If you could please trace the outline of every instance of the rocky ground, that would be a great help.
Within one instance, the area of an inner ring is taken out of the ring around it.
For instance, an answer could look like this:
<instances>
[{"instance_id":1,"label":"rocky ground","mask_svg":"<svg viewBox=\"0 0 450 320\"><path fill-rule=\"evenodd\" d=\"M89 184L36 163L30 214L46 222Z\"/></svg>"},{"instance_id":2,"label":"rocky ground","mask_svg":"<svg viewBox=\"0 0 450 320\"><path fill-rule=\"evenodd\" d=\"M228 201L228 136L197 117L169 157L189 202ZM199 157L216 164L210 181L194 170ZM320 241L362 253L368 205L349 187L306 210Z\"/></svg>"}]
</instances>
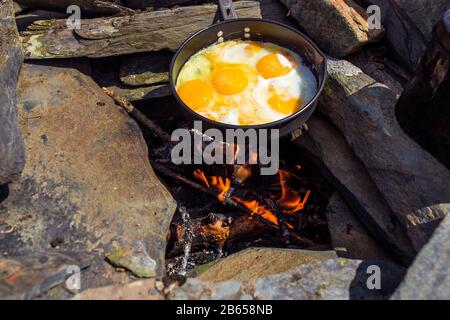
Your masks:
<instances>
[{"instance_id":1,"label":"rocky ground","mask_svg":"<svg viewBox=\"0 0 450 320\"><path fill-rule=\"evenodd\" d=\"M378 299L450 299L450 170L445 165L405 133L396 118L396 104L432 38L432 29L450 3L446 0L410 0L406 1L372 0L351 1L335 0L267 0L234 2L239 17L261 17L283 22L307 33L329 56L328 79L316 113L309 120L302 136L294 141L334 189L325 212L332 246L316 246L307 249L250 248L196 268L195 277L165 277L167 235L173 215L180 214L173 196L155 173L150 162L147 135L138 124L101 89L105 86L133 103L149 117L159 117L177 112L168 84L168 66L173 52L187 36L216 20L217 6L211 1L171 0L69 0L0 0L0 298L9 299ZM68 4L80 5L83 17L81 30L71 30L65 26ZM370 31L366 7L372 3L381 7L382 28ZM382 275L380 289L370 290L367 285L371 266L378 266ZM66 282L74 266L81 270L81 290L73 290ZM439 75L448 79L447 65Z\"/></svg>"}]
</instances>

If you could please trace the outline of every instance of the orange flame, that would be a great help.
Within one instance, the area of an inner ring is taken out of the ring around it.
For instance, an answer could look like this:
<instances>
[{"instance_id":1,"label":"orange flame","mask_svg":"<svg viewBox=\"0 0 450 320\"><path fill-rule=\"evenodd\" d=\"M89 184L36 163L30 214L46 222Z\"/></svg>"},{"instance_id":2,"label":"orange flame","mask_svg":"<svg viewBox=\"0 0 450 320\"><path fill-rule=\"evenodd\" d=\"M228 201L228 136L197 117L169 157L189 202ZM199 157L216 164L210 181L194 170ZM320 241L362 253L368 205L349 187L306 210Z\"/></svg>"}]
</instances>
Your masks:
<instances>
[{"instance_id":1,"label":"orange flame","mask_svg":"<svg viewBox=\"0 0 450 320\"><path fill-rule=\"evenodd\" d=\"M193 173L194 177L201 181L209 188L210 188L209 182L208 181L205 175L202 170L196 169Z\"/></svg>"},{"instance_id":2,"label":"orange flame","mask_svg":"<svg viewBox=\"0 0 450 320\"><path fill-rule=\"evenodd\" d=\"M282 188L282 193L280 198L277 202L281 211L288 214L292 214L304 209L305 206L311 193L308 189L303 199L301 199L300 195L288 186L288 182L291 178L296 176L285 170L280 169L279 172L281 188Z\"/></svg>"},{"instance_id":3,"label":"orange flame","mask_svg":"<svg viewBox=\"0 0 450 320\"><path fill-rule=\"evenodd\" d=\"M278 225L278 220L275 214L274 214L263 206L259 204L256 200L248 201L243 200L237 197L233 196L232 198L237 202L243 205L252 211L252 214L257 214L276 225Z\"/></svg>"},{"instance_id":4,"label":"orange flame","mask_svg":"<svg viewBox=\"0 0 450 320\"><path fill-rule=\"evenodd\" d=\"M227 178L225 178L214 176L209 177L209 181L205 175L204 172L198 169L196 169L193 173L194 177L198 179L204 183L208 188L213 189L219 192L218 197L218 199L222 202L226 201L225 200L225 196L231 186L231 181Z\"/></svg>"},{"instance_id":5,"label":"orange flame","mask_svg":"<svg viewBox=\"0 0 450 320\"><path fill-rule=\"evenodd\" d=\"M201 170L197 169L193 173L195 177L204 183L208 188L216 190L218 192L220 192L218 196L219 201L223 202L226 200L225 197L231 186L231 182L228 178L224 178L215 176L211 176L207 178ZM253 212L253 214L257 214L261 216L265 219L275 224L279 224L277 218L272 212L261 205L255 200L250 201L246 201L236 196L231 196L232 199L238 203L243 205Z\"/></svg>"},{"instance_id":6,"label":"orange flame","mask_svg":"<svg viewBox=\"0 0 450 320\"><path fill-rule=\"evenodd\" d=\"M215 176L211 177L211 183L215 189L219 191L221 193L218 195L218 199L222 202L226 201L225 200L225 196L230 188L231 186L231 181L227 178L225 178L225 181L222 177L218 177Z\"/></svg>"}]
</instances>

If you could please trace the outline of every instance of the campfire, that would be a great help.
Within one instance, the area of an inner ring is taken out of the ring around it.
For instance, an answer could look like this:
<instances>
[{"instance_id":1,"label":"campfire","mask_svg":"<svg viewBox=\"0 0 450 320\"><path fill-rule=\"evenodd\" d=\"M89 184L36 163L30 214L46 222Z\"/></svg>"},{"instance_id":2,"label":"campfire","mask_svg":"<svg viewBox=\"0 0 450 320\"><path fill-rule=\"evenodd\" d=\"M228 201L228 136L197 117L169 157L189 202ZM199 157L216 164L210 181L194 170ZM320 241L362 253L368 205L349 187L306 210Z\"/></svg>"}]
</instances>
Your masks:
<instances>
[{"instance_id":1,"label":"campfire","mask_svg":"<svg viewBox=\"0 0 450 320\"><path fill-rule=\"evenodd\" d=\"M295 191L289 184L291 179L302 181L299 177L292 173L286 170L280 169L278 174L279 176L279 185L281 188L281 194L278 195L274 194L267 196L253 192L249 189L237 190L232 186L230 178L219 176L212 176L206 177L203 171L196 169L193 174L196 178L204 183L209 188L218 192L218 201L225 202L232 200L239 204L244 206L251 211L250 215L257 215L262 219L278 226L283 223L286 215L291 214L300 213L305 207L312 190L307 190L303 197L299 191ZM251 177L251 168L248 166L242 166L236 171L245 171L246 177ZM292 225L286 224L288 228L293 229Z\"/></svg>"},{"instance_id":2,"label":"campfire","mask_svg":"<svg viewBox=\"0 0 450 320\"><path fill-rule=\"evenodd\" d=\"M168 244L166 252L168 274L184 275L198 264L203 264L227 254L246 248L260 245L303 248L329 243L329 235L324 210L329 194L321 189L331 189L318 171L287 138L282 141L281 162L283 167L279 169L276 175L266 176L256 169L258 165L243 164L205 165L201 168L194 165L175 166L169 158L173 143L167 133L184 126L189 129L189 123L181 118L161 118L158 123L149 119L140 111L127 101L115 95L111 90L104 88L105 92L150 131L148 139L153 168L165 179L179 205L178 214L174 216L168 237ZM258 157L247 145L228 144L218 141L223 149L233 150L235 161L243 152L255 163ZM201 150L204 143L213 143L213 139L195 130L191 130L191 135L202 135L200 144L193 147ZM289 159L300 159L308 164L290 163ZM214 204L221 204L219 208ZM214 198L216 203L210 201ZM201 201L206 194L206 199ZM200 201L203 205L199 208Z\"/></svg>"},{"instance_id":3,"label":"campfire","mask_svg":"<svg viewBox=\"0 0 450 320\"><path fill-rule=\"evenodd\" d=\"M319 172L288 139L282 141L281 150L280 168L276 174L268 176L260 174L259 165L242 164L188 165L176 166L167 159L171 145L161 132L185 125L182 118L162 118L151 124L151 132L162 139L150 138L150 145L152 165L166 183L180 206L172 222L166 253L168 274L185 274L197 266L246 248L256 246L307 248L317 245L330 243L324 211L330 188ZM238 152L245 150L245 146L231 146ZM289 160L296 159L296 163Z\"/></svg>"}]
</instances>

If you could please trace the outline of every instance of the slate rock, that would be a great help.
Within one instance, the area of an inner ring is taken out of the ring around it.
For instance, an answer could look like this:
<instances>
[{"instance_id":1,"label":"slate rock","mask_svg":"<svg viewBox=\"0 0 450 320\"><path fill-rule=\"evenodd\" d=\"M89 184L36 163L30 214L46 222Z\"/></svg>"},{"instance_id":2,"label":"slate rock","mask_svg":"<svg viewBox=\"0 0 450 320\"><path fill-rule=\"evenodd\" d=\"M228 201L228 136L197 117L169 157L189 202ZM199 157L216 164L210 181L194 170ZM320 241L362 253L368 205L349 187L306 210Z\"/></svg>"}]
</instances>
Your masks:
<instances>
[{"instance_id":1,"label":"slate rock","mask_svg":"<svg viewBox=\"0 0 450 320\"><path fill-rule=\"evenodd\" d=\"M153 99L158 98L170 96L172 93L169 84L158 84L146 86L132 87L127 87L120 84L114 85L106 86L106 88L111 89L114 93L114 94L123 98L130 102Z\"/></svg>"},{"instance_id":2,"label":"slate rock","mask_svg":"<svg viewBox=\"0 0 450 320\"><path fill-rule=\"evenodd\" d=\"M139 12L127 15L120 15L108 18L82 19L81 29L71 30L67 28L65 19L37 21L30 26L26 32L21 32L21 39L26 59L42 59L83 57L96 58L118 56L128 54L166 50L175 51L191 35L201 29L209 26L219 19L217 4L203 4L195 6L185 6L159 10ZM262 1L237 1L234 6L240 17L265 18L280 21L286 21L286 10L277 0L264 0Z\"/></svg>"},{"instance_id":3,"label":"slate rock","mask_svg":"<svg viewBox=\"0 0 450 320\"><path fill-rule=\"evenodd\" d=\"M390 50L388 47L381 45L375 46L367 46L361 50L349 56L345 59L359 68L365 73L377 81L384 84L397 94L402 94L404 84L411 78L412 74L391 57L392 55Z\"/></svg>"},{"instance_id":4,"label":"slate rock","mask_svg":"<svg viewBox=\"0 0 450 320\"><path fill-rule=\"evenodd\" d=\"M0 240L0 252L10 253L47 249L55 239L63 237L64 241L59 246L59 250L86 251L94 252L96 258L90 270L92 277L85 277L84 287L107 285L114 282L113 269L103 260L113 249L144 244L144 250L134 252L137 256L149 257L155 261L155 274L164 275L164 258L167 232L176 204L168 191L155 175L150 165L147 147L137 123L109 98L97 84L84 74L68 66L69 62L60 61L52 66L50 62L45 64L25 64L22 69L19 82L19 110L28 160L20 180L10 185L9 195L0 205L0 218L16 229Z\"/></svg>"},{"instance_id":5,"label":"slate rock","mask_svg":"<svg viewBox=\"0 0 450 320\"><path fill-rule=\"evenodd\" d=\"M155 287L156 279L148 279L144 280L135 281L125 284L120 284L96 288L87 289L73 297L72 300L162 300L164 299L163 295L159 293Z\"/></svg>"},{"instance_id":6,"label":"slate rock","mask_svg":"<svg viewBox=\"0 0 450 320\"><path fill-rule=\"evenodd\" d=\"M114 0L45 0L16 0L19 4L31 8L59 11L60 12L66 13L67 9L70 5L76 5L81 8L83 14L105 15L109 15L129 13L134 11L123 6L119 5L120 1Z\"/></svg>"},{"instance_id":7,"label":"slate rock","mask_svg":"<svg viewBox=\"0 0 450 320\"><path fill-rule=\"evenodd\" d=\"M325 212L333 246L338 255L364 260L381 260L392 261L392 256L380 244L377 240L372 237L364 226L358 219L339 194L335 192L330 199L329 203Z\"/></svg>"},{"instance_id":8,"label":"slate rock","mask_svg":"<svg viewBox=\"0 0 450 320\"><path fill-rule=\"evenodd\" d=\"M151 85L163 82L167 83L169 79L169 68L172 55L170 52L159 52L155 53L150 53L143 55L124 58L120 70L120 77L121 81L124 85L135 86Z\"/></svg>"},{"instance_id":9,"label":"slate rock","mask_svg":"<svg viewBox=\"0 0 450 320\"><path fill-rule=\"evenodd\" d=\"M31 299L36 297L67 280L77 270L81 271L89 266L91 258L88 254L80 253L75 253L35 252L29 252L25 255L10 257L0 257L0 299L10 300L27 299Z\"/></svg>"},{"instance_id":10,"label":"slate rock","mask_svg":"<svg viewBox=\"0 0 450 320\"><path fill-rule=\"evenodd\" d=\"M365 45L371 42L375 42L381 39L384 33L384 28L369 30L365 10L353 1L331 0L281 0L289 9L291 15L313 40L314 40L329 54L336 57L343 57L361 49Z\"/></svg>"},{"instance_id":11,"label":"slate rock","mask_svg":"<svg viewBox=\"0 0 450 320\"><path fill-rule=\"evenodd\" d=\"M17 15L23 12L26 8L24 5L21 5L14 1L13 0L14 11L15 15Z\"/></svg>"},{"instance_id":12,"label":"slate rock","mask_svg":"<svg viewBox=\"0 0 450 320\"><path fill-rule=\"evenodd\" d=\"M64 13L57 12L44 10L32 10L20 15L16 15L16 20L17 26L19 31L25 31L28 26L34 22L39 20L56 19L63 19L68 17L68 15Z\"/></svg>"},{"instance_id":13,"label":"slate rock","mask_svg":"<svg viewBox=\"0 0 450 320\"><path fill-rule=\"evenodd\" d=\"M17 117L17 105L16 88L19 71L23 61L23 57L17 27L16 28L13 2L9 0L0 2L0 185L6 184L18 176L23 169L25 161L25 154L19 125Z\"/></svg>"},{"instance_id":14,"label":"slate rock","mask_svg":"<svg viewBox=\"0 0 450 320\"><path fill-rule=\"evenodd\" d=\"M412 265L408 270L406 275L398 289L393 294L392 299L411 300L450 300L450 216L447 215L436 230L429 242L423 248Z\"/></svg>"},{"instance_id":15,"label":"slate rock","mask_svg":"<svg viewBox=\"0 0 450 320\"><path fill-rule=\"evenodd\" d=\"M132 272L135 276L140 277L151 277L156 275L156 261L151 258L147 253L145 249L145 244L142 242L138 242L130 246L122 247L113 249L111 253L107 257L108 261L114 265L118 267L122 267Z\"/></svg>"},{"instance_id":16,"label":"slate rock","mask_svg":"<svg viewBox=\"0 0 450 320\"><path fill-rule=\"evenodd\" d=\"M432 29L439 20L444 12L450 5L449 0L435 0L431 1L427 0L369 0L368 2L379 6L381 10L381 15L382 23L386 30L386 37L392 47L410 70L414 71L420 59L426 51L427 45L432 38Z\"/></svg>"},{"instance_id":17,"label":"slate rock","mask_svg":"<svg viewBox=\"0 0 450 320\"><path fill-rule=\"evenodd\" d=\"M383 197L404 227L408 225L408 215L414 215L417 210L437 204L450 202L450 171L416 143L401 129L395 116L395 106L398 97L392 90L363 73L359 68L344 60L330 60L328 66L329 78L319 102L318 110L330 118L343 134L357 157L361 160ZM420 249L420 244L427 240L423 233L419 232L420 227L414 227L409 230L408 234L416 249ZM421 223L427 223L426 219Z\"/></svg>"},{"instance_id":18,"label":"slate rock","mask_svg":"<svg viewBox=\"0 0 450 320\"><path fill-rule=\"evenodd\" d=\"M146 100L170 96L171 94L171 90L168 82L156 83L147 85L145 84L138 84L139 81L133 80L134 85L123 84L126 81L131 81L128 77L125 78L129 80L121 80L120 76L121 70L120 66L122 61L115 59L112 60L97 61L93 64L92 73L93 78L101 87L105 87L113 91L115 95L119 96L131 102L142 100ZM122 72L123 76L125 74L123 70Z\"/></svg>"},{"instance_id":19,"label":"slate rock","mask_svg":"<svg viewBox=\"0 0 450 320\"><path fill-rule=\"evenodd\" d=\"M168 293L167 298L177 300L183 300L187 299L200 300L209 299L213 300L236 299L247 300L251 299L258 300L337 300L388 299L400 282L405 273L405 269L389 262L352 260L339 258L303 265L284 273L261 278L255 280L244 282L234 280L224 281L204 281L197 279L189 278L184 285ZM369 289L368 284L372 284L370 266L378 266L380 271L380 289Z\"/></svg>"},{"instance_id":20,"label":"slate rock","mask_svg":"<svg viewBox=\"0 0 450 320\"><path fill-rule=\"evenodd\" d=\"M187 5L208 2L212 2L212 0L124 0L125 3L127 7L134 9L158 8L164 7L168 7L176 5Z\"/></svg>"},{"instance_id":21,"label":"slate rock","mask_svg":"<svg viewBox=\"0 0 450 320\"><path fill-rule=\"evenodd\" d=\"M329 259L332 259L337 257L334 251L324 251L302 250L288 249L266 248L250 248L227 257L223 259L201 274L197 279L212 281L234 280L243 281L253 280L259 278L274 274L282 273L287 271L300 265L312 263Z\"/></svg>"},{"instance_id":22,"label":"slate rock","mask_svg":"<svg viewBox=\"0 0 450 320\"><path fill-rule=\"evenodd\" d=\"M392 263L377 261L368 261L336 259L338 260L329 260L319 263L302 266L284 275L277 275L257 280L253 283L254 289L253 296L258 299L276 299L333 300L358 300L387 299L397 287L404 274L405 270ZM381 282L380 289L369 289L367 284L371 273L368 271L370 266L376 266L380 268Z\"/></svg>"},{"instance_id":23,"label":"slate rock","mask_svg":"<svg viewBox=\"0 0 450 320\"><path fill-rule=\"evenodd\" d=\"M168 299L171 300L252 300L251 292L246 291L242 282L233 280L225 281L204 281L194 278L188 278L185 284L181 287L169 293Z\"/></svg>"},{"instance_id":24,"label":"slate rock","mask_svg":"<svg viewBox=\"0 0 450 320\"><path fill-rule=\"evenodd\" d=\"M416 241L415 245L418 250L426 244L426 240L430 238L434 231L441 221L446 216L450 213L450 204L437 204L435 205L417 210L413 213L406 216L407 220L407 232L411 233L411 237L414 237L418 234L422 235L417 239L422 239L422 241Z\"/></svg>"},{"instance_id":25,"label":"slate rock","mask_svg":"<svg viewBox=\"0 0 450 320\"><path fill-rule=\"evenodd\" d=\"M403 130L418 143L440 161L450 170L450 120L450 110L449 106L450 98L450 45L445 43L444 37L440 36L441 40L433 40L428 47L427 51L421 59L414 74L405 85L405 90L396 105L396 116ZM440 21L438 29L443 30L447 29L447 34L450 34L450 7L445 13L446 16Z\"/></svg>"},{"instance_id":26,"label":"slate rock","mask_svg":"<svg viewBox=\"0 0 450 320\"><path fill-rule=\"evenodd\" d=\"M407 264L411 263L416 253L407 235L405 227L397 220L393 212L384 199L378 188L372 179L363 163L357 157L341 132L326 118L318 114L312 116L307 123L307 128L302 136L293 142L303 148L320 169L323 174L334 186L358 219L377 240Z\"/></svg>"}]
</instances>

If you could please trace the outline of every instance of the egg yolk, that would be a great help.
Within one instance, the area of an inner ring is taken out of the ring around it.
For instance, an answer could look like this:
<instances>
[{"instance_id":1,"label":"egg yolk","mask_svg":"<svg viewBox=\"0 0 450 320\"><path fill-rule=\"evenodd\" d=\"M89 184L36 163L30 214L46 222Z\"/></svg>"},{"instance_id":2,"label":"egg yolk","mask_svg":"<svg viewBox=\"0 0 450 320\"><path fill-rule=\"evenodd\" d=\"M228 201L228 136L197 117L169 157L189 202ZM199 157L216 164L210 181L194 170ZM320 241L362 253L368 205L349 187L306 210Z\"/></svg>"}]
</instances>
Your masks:
<instances>
[{"instance_id":1,"label":"egg yolk","mask_svg":"<svg viewBox=\"0 0 450 320\"><path fill-rule=\"evenodd\" d=\"M224 67L215 72L212 79L212 83L217 92L224 95L232 95L237 94L245 90L248 85L248 80L246 75L244 71L240 67L234 66L227 66L229 67Z\"/></svg>"},{"instance_id":2,"label":"egg yolk","mask_svg":"<svg viewBox=\"0 0 450 320\"><path fill-rule=\"evenodd\" d=\"M191 80L186 82L178 88L178 94L183 102L189 107L195 109L206 107L208 103L212 100L213 96L213 88L207 83L201 80Z\"/></svg>"},{"instance_id":3,"label":"egg yolk","mask_svg":"<svg viewBox=\"0 0 450 320\"><path fill-rule=\"evenodd\" d=\"M272 78L283 76L287 74L292 70L291 66L281 63L280 60L279 54L274 53L265 56L258 61L257 66L257 70L263 77L267 79ZM288 59L283 56L281 56L281 59Z\"/></svg>"},{"instance_id":4,"label":"egg yolk","mask_svg":"<svg viewBox=\"0 0 450 320\"><path fill-rule=\"evenodd\" d=\"M273 109L281 113L286 114L291 114L297 111L298 111L300 104L300 99L293 98L285 100L281 98L278 96L273 96L267 100L268 103L272 108Z\"/></svg>"}]
</instances>

